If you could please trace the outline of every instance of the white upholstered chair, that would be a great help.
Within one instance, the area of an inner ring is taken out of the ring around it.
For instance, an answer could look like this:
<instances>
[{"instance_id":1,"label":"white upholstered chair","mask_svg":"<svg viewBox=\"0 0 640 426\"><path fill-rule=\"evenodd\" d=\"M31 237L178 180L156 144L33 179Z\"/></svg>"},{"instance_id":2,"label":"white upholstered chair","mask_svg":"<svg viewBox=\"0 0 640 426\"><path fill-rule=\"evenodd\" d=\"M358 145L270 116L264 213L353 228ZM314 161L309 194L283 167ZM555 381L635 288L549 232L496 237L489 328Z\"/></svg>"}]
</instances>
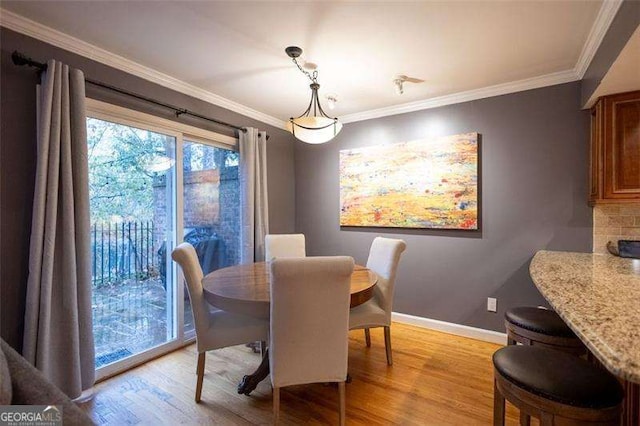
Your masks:
<instances>
[{"instance_id":1,"label":"white upholstered chair","mask_svg":"<svg viewBox=\"0 0 640 426\"><path fill-rule=\"evenodd\" d=\"M304 234L269 234L265 236L265 260L269 261L276 258L306 257L305 238Z\"/></svg>"},{"instance_id":2,"label":"white upholstered chair","mask_svg":"<svg viewBox=\"0 0 640 426\"><path fill-rule=\"evenodd\" d=\"M343 425L345 420L345 382L347 375L348 343L348 321L350 301L350 278L355 264L351 257L339 256L335 257L275 258L270 265L271 298L270 319L270 341L269 354L271 379L273 387L274 422L277 423L279 418L279 392L281 387L309 383L337 382L339 390L340 424Z\"/></svg>"},{"instance_id":3,"label":"white upholstered chair","mask_svg":"<svg viewBox=\"0 0 640 426\"><path fill-rule=\"evenodd\" d=\"M173 250L172 257L182 268L187 285L194 317L196 336L196 342L198 354L197 369L197 381L195 397L196 402L200 402L205 367L206 351L258 341L266 341L268 334L268 321L215 309L204 299L202 283L203 273L193 246L188 243L182 243Z\"/></svg>"},{"instance_id":4,"label":"white upholstered chair","mask_svg":"<svg viewBox=\"0 0 640 426\"><path fill-rule=\"evenodd\" d=\"M366 346L371 346L369 328L384 327L385 346L388 365L392 365L391 339L390 334L391 316L396 273L401 255L407 246L404 240L376 237L371 246L366 267L378 274L378 280L374 292L374 296L368 301L351 309L350 314L350 329L365 329Z\"/></svg>"}]
</instances>

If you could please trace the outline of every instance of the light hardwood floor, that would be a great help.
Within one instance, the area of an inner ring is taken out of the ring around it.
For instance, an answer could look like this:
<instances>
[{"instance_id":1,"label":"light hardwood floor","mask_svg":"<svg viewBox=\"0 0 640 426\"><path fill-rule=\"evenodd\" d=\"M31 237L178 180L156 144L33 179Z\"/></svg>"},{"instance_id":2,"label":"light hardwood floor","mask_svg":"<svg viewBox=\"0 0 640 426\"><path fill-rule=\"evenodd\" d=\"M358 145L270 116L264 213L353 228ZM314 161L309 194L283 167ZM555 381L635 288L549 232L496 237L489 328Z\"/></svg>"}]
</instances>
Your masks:
<instances>
[{"instance_id":1,"label":"light hardwood floor","mask_svg":"<svg viewBox=\"0 0 640 426\"><path fill-rule=\"evenodd\" d=\"M362 330L350 332L349 371L353 380L347 387L347 424L458 425L491 424L493 408L493 375L491 357L498 345L395 323L391 326L395 365L389 368L386 364L383 329L372 329L372 348L366 348ZM236 394L236 386L243 375L249 373L259 364L260 356L241 346L208 352L201 404L194 403L196 359L195 345L191 345L96 385L94 399L82 406L98 424L117 425L229 424L233 425L270 424L272 420L271 388L268 380L263 381L249 397ZM338 394L336 385L314 384L283 388L281 394L281 424L338 424ZM507 405L507 424L518 424L517 410Z\"/></svg>"}]
</instances>

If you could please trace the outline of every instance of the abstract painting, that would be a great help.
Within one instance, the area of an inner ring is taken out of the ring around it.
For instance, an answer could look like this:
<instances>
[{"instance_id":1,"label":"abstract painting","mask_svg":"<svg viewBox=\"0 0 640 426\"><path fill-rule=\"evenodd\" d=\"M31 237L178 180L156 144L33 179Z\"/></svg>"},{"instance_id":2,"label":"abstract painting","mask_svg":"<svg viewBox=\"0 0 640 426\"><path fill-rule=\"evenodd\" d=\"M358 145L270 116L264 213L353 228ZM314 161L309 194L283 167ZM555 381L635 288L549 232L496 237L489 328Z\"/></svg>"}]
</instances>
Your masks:
<instances>
[{"instance_id":1,"label":"abstract painting","mask_svg":"<svg viewBox=\"0 0 640 426\"><path fill-rule=\"evenodd\" d=\"M340 226L478 230L478 132L457 135L340 151Z\"/></svg>"}]
</instances>

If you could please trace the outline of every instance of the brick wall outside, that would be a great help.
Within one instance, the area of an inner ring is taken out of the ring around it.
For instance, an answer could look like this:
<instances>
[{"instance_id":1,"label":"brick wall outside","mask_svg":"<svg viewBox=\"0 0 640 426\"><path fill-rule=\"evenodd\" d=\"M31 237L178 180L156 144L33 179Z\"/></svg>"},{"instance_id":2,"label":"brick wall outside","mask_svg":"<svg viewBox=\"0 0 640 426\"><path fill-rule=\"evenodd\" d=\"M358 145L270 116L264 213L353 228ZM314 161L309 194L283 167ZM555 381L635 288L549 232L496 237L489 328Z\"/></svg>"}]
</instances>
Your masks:
<instances>
[{"instance_id":1,"label":"brick wall outside","mask_svg":"<svg viewBox=\"0 0 640 426\"><path fill-rule=\"evenodd\" d=\"M167 204L166 181L166 176L162 175L154 178L153 185L153 204L154 208L153 215L153 225L154 223L153 234L154 250L156 254L166 237L165 233L166 229L165 225L166 221Z\"/></svg>"},{"instance_id":2,"label":"brick wall outside","mask_svg":"<svg viewBox=\"0 0 640 426\"><path fill-rule=\"evenodd\" d=\"M219 217L220 207L219 198L220 198L219 189L220 185L219 172L216 168L212 170L206 170L185 172L183 177L184 183L184 227L210 227L219 223Z\"/></svg>"},{"instance_id":3,"label":"brick wall outside","mask_svg":"<svg viewBox=\"0 0 640 426\"><path fill-rule=\"evenodd\" d=\"M593 239L593 253L607 253L606 245L608 241L612 241L613 244L617 246L617 240L640 240L640 203L603 204L594 206L593 212L594 216Z\"/></svg>"},{"instance_id":4,"label":"brick wall outside","mask_svg":"<svg viewBox=\"0 0 640 426\"><path fill-rule=\"evenodd\" d=\"M188 171L184 173L184 192L183 196L184 214L184 228L207 227L221 239L221 248L226 250L226 259L228 264L235 264L239 262L240 206L238 176L238 166L210 170ZM154 181L154 241L155 251L159 250L166 238L165 231L167 207L166 176L159 176Z\"/></svg>"}]
</instances>

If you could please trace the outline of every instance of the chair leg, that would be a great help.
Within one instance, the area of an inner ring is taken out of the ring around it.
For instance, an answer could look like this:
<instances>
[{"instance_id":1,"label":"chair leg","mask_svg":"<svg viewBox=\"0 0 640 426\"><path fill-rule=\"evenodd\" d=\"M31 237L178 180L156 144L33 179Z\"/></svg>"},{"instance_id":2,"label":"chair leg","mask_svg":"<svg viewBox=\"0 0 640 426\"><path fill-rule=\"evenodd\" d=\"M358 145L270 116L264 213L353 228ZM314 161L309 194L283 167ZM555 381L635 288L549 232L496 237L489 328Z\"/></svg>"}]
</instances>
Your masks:
<instances>
[{"instance_id":1,"label":"chair leg","mask_svg":"<svg viewBox=\"0 0 640 426\"><path fill-rule=\"evenodd\" d=\"M386 326L384 327L385 347L386 351L387 363L389 366L393 365L392 354L391 341L390 330L390 326Z\"/></svg>"},{"instance_id":2,"label":"chair leg","mask_svg":"<svg viewBox=\"0 0 640 426\"><path fill-rule=\"evenodd\" d=\"M503 396L498 389L494 378L494 403L493 426L504 426L505 422L505 400Z\"/></svg>"},{"instance_id":3,"label":"chair leg","mask_svg":"<svg viewBox=\"0 0 640 426\"><path fill-rule=\"evenodd\" d=\"M273 422L276 426L279 422L280 396L280 388L278 387L273 387Z\"/></svg>"},{"instance_id":4,"label":"chair leg","mask_svg":"<svg viewBox=\"0 0 640 426\"><path fill-rule=\"evenodd\" d=\"M339 422L340 426L344 426L346 421L346 399L345 382L338 382L339 398Z\"/></svg>"},{"instance_id":5,"label":"chair leg","mask_svg":"<svg viewBox=\"0 0 640 426\"><path fill-rule=\"evenodd\" d=\"M521 409L520 414L520 425L523 426L530 426L530 416L523 411Z\"/></svg>"},{"instance_id":6,"label":"chair leg","mask_svg":"<svg viewBox=\"0 0 640 426\"><path fill-rule=\"evenodd\" d=\"M371 343L370 330L369 328L364 328L366 346L369 347L371 347Z\"/></svg>"},{"instance_id":7,"label":"chair leg","mask_svg":"<svg viewBox=\"0 0 640 426\"><path fill-rule=\"evenodd\" d=\"M203 382L204 372L205 368L206 352L198 353L197 370L197 380L195 398L195 403L199 403L201 399L201 394Z\"/></svg>"}]
</instances>

